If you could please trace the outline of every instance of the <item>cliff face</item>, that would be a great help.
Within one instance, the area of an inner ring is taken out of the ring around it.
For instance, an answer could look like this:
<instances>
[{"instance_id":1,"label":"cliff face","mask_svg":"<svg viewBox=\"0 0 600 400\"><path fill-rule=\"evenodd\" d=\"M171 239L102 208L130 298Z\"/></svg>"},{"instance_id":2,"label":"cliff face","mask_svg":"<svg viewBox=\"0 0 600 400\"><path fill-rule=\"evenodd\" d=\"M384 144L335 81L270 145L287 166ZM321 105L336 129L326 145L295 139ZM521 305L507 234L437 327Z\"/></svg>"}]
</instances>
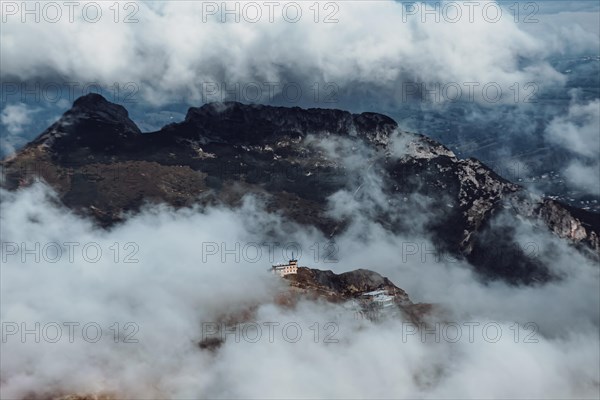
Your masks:
<instances>
[{"instance_id":1,"label":"cliff face","mask_svg":"<svg viewBox=\"0 0 600 400\"><path fill-rule=\"evenodd\" d=\"M529 216L536 217L544 222L551 230L561 238L565 238L575 243L586 246L591 249L596 253L600 253L600 239L598 235L600 231L600 219L597 214L591 214L585 211L561 204L553 200L548 199L544 199L534 208L522 213Z\"/></svg>"},{"instance_id":2,"label":"cliff face","mask_svg":"<svg viewBox=\"0 0 600 400\"><path fill-rule=\"evenodd\" d=\"M334 217L327 209L328 198L340 190L348 190L356 196L370 195L355 175L368 172L377 176L383 200L362 211L392 233L411 233L415 228L411 218L422 213L430 214L422 227L432 238L437 247L458 257L465 257L486 275L516 283L540 281L550 277L547 267L514 246L510 238L502 232L492 232L506 240L486 240L494 229L489 219L502 211L548 226L551 231L595 256L600 252L598 215L567 207L559 203L530 196L518 186L503 179L476 159L459 159L444 146L424 136L399 131L396 122L383 115L372 113L353 114L339 110L287 108L235 103L213 103L189 110L184 122L171 124L156 132L141 133L123 107L110 103L98 95L88 95L77 100L70 111L12 158L2 161L4 187L13 190L28 185L38 176L53 186L65 204L78 212L91 215L104 227L122 221L124 212L135 212L146 202L165 202L175 207L215 203L238 204L243 195L251 193L264 197L269 211L276 211L301 224L314 226L333 238L345 229L352 216ZM350 143L351 150L367 148L369 165L352 165L352 154L336 155L317 143L321 140ZM416 194L423 201L409 202ZM508 256L497 258L489 254L503 254Z\"/></svg>"},{"instance_id":3,"label":"cliff face","mask_svg":"<svg viewBox=\"0 0 600 400\"><path fill-rule=\"evenodd\" d=\"M383 115L372 113L352 114L346 111L325 109L309 109L262 106L263 105L245 105L234 102L225 103L211 103L198 108L190 108L183 122L170 125L163 131L179 136L187 136L193 139L197 139L200 132L203 141L211 141L223 143L255 145L261 145L278 142L282 137L295 138L305 137L309 133L321 134L354 135L362 138L371 143L386 144L390 133L397 127L395 121Z\"/></svg>"}]
</instances>

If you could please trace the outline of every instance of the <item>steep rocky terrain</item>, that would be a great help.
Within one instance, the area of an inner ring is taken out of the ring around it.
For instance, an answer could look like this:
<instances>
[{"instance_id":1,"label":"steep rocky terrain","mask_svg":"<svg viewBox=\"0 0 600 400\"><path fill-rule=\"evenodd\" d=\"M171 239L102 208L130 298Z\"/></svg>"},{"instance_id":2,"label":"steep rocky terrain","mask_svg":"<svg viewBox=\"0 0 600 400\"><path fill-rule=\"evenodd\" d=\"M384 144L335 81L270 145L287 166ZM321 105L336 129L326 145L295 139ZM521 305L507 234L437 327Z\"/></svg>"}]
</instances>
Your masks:
<instances>
[{"instance_id":1,"label":"steep rocky terrain","mask_svg":"<svg viewBox=\"0 0 600 400\"><path fill-rule=\"evenodd\" d=\"M552 277L546 265L519 247L508 231L498 230L491 222L493 215L506 214L527 219L544 226L595 258L600 252L600 224L598 215L530 195L518 186L503 179L476 159L459 159L448 149L427 137L397 130L397 123L384 115L372 113L352 114L341 110L288 108L234 103L213 103L189 110L183 122L171 124L156 132L141 133L124 108L106 101L101 95L91 94L75 100L72 108L37 138L12 157L2 161L3 187L13 190L28 185L39 177L54 187L63 203L80 213L91 215L103 226L108 227L123 220L125 213L138 211L146 202L165 202L175 207L221 203L236 205L245 194L252 193L265 199L268 211L277 211L295 222L316 227L333 239L346 229L354 215L333 215L327 202L337 191L346 190L358 198L372 195L369 188L363 188L364 174L371 174L379 180L382 198L363 205L362 212L393 233L427 232L439 250L470 261L483 275L516 283L545 281ZM358 165L352 165L351 150L366 155ZM328 142L346 150L335 155ZM424 215L417 223L414 216Z\"/></svg>"},{"instance_id":2,"label":"steep rocky terrain","mask_svg":"<svg viewBox=\"0 0 600 400\"><path fill-rule=\"evenodd\" d=\"M338 274L336 274L329 270L325 271L303 267L298 267L298 273L285 276L285 279L289 280L292 288L297 288L300 292L315 293L322 297L334 302L342 302L356 297L363 292L367 292L379 289L385 289L391 294L393 293L398 304L411 304L408 296L406 292L396 286L388 279L373 271L365 269L360 269Z\"/></svg>"},{"instance_id":3,"label":"steep rocky terrain","mask_svg":"<svg viewBox=\"0 0 600 400\"><path fill-rule=\"evenodd\" d=\"M326 271L299 266L297 274L288 275L284 278L289 281L292 293L297 293L305 297L317 298L336 303L344 303L359 299L363 293L379 290L385 290L389 295L394 297L394 309L401 311L398 315L410 320L416 324L423 323L425 317L433 312L434 308L432 304L422 303L413 303L406 292L388 279L373 271L365 269L360 269L338 274L336 274L329 270ZM355 317L360 314L364 318L370 318L370 313L358 312L354 309Z\"/></svg>"}]
</instances>

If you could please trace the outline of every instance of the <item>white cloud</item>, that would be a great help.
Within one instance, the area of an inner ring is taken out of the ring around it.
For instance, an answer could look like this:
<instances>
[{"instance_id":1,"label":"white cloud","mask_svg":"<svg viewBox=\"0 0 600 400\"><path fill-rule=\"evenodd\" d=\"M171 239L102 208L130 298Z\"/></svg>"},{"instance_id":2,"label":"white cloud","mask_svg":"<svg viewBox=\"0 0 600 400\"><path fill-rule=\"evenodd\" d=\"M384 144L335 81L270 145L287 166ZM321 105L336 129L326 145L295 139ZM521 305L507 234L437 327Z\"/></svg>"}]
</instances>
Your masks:
<instances>
[{"instance_id":1,"label":"white cloud","mask_svg":"<svg viewBox=\"0 0 600 400\"><path fill-rule=\"evenodd\" d=\"M24 128L32 122L31 116L34 111L29 108L26 104L20 103L16 104L10 104L5 106L0 115L0 120L10 135L16 135L23 132Z\"/></svg>"},{"instance_id":2,"label":"white cloud","mask_svg":"<svg viewBox=\"0 0 600 400\"><path fill-rule=\"evenodd\" d=\"M103 18L95 24L80 20L70 24L66 17L55 23L22 24L18 16L8 16L1 35L3 43L3 77L34 80L62 76L81 83L100 82L109 87L117 83L136 82L144 100L158 103L180 99L183 94L189 102L200 102L205 91L202 82L232 83L302 81L309 90L313 82L328 81L347 88L363 85L390 90L402 82L481 83L498 83L507 94L514 83L524 84L531 82L550 87L564 82L564 77L550 67L544 58L571 47L571 41L560 39L565 32L528 33L508 15L495 23L486 22L479 9L470 22L466 6L459 22L451 23L442 18L439 23L430 15L422 22L422 13L407 18L401 2L339 2L338 23L316 23L309 3L302 3L302 16L297 23L286 22L281 15L282 5L275 13L275 22L269 23L265 6L260 22L220 23L215 15L203 23L203 2L138 3L137 23L114 23L114 12L104 5ZM589 38L575 24L572 38L586 48L597 48L598 38ZM321 3L320 20L329 14ZM485 102L480 91L475 91L476 100Z\"/></svg>"},{"instance_id":3,"label":"white cloud","mask_svg":"<svg viewBox=\"0 0 600 400\"><path fill-rule=\"evenodd\" d=\"M567 149L579 155L592 158L600 157L600 100L597 99L585 104L579 104L575 99L570 106L567 114L554 118L549 124L546 130L549 139Z\"/></svg>"},{"instance_id":4,"label":"white cloud","mask_svg":"<svg viewBox=\"0 0 600 400\"><path fill-rule=\"evenodd\" d=\"M587 166L579 161L573 161L565 168L564 173L570 184L575 187L582 189L586 192L597 196L600 195L600 162L593 162Z\"/></svg>"},{"instance_id":5,"label":"white cloud","mask_svg":"<svg viewBox=\"0 0 600 400\"><path fill-rule=\"evenodd\" d=\"M600 100L596 100L585 103L578 101L576 92L572 92L573 99L567 113L553 118L546 128L545 133L549 141L559 145L567 151L574 155L574 159L566 167L564 173L572 186L596 195L600 194Z\"/></svg>"},{"instance_id":6,"label":"white cloud","mask_svg":"<svg viewBox=\"0 0 600 400\"><path fill-rule=\"evenodd\" d=\"M23 103L18 103L16 104L10 104L6 105L0 114L0 121L3 125L2 134L0 137L0 144L2 148L0 152L1 155L9 155L15 152L17 148L23 145L27 141L22 135L24 131L32 122L32 117L36 110Z\"/></svg>"}]
</instances>

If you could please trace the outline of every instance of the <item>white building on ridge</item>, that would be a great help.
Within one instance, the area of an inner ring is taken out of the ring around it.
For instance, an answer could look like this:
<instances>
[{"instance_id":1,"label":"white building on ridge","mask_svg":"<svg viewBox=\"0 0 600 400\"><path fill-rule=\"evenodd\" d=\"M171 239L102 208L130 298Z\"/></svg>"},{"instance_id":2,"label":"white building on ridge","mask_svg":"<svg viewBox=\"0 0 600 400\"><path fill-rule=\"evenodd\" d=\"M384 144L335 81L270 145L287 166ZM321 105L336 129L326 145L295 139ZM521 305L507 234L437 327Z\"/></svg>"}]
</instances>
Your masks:
<instances>
[{"instance_id":1,"label":"white building on ridge","mask_svg":"<svg viewBox=\"0 0 600 400\"><path fill-rule=\"evenodd\" d=\"M271 268L272 273L274 273L278 274L282 277L291 274L297 274L298 264L298 260L296 259L292 259L286 264L282 263L273 265Z\"/></svg>"}]
</instances>

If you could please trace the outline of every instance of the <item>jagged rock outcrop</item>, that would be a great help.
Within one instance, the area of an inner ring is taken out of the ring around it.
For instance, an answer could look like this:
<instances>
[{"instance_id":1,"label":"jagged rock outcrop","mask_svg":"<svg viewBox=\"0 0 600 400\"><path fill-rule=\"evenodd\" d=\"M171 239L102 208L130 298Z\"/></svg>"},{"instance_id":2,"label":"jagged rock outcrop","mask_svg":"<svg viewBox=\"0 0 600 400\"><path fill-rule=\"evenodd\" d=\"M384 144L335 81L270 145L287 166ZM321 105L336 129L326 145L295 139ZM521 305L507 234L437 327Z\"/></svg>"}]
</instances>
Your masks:
<instances>
[{"instance_id":1,"label":"jagged rock outcrop","mask_svg":"<svg viewBox=\"0 0 600 400\"><path fill-rule=\"evenodd\" d=\"M129 118L128 112L123 106L108 102L100 94L91 94L76 99L71 109L64 113L61 118L36 139L32 142L32 146L40 146L51 151L56 155L64 155L74 151L76 155L83 150L88 150L85 154L96 153L112 153L129 150L131 145L141 136L141 132L134 122Z\"/></svg>"},{"instance_id":2,"label":"jagged rock outcrop","mask_svg":"<svg viewBox=\"0 0 600 400\"><path fill-rule=\"evenodd\" d=\"M582 248L586 248L590 250L596 255L600 254L600 215L584 210L579 209L563 204L551 199L538 199L531 200L531 196L527 197L521 196L517 196L511 200L513 205L521 214L542 221L550 230L560 237L566 239Z\"/></svg>"},{"instance_id":3,"label":"jagged rock outcrop","mask_svg":"<svg viewBox=\"0 0 600 400\"><path fill-rule=\"evenodd\" d=\"M236 205L245 194L252 193L265 199L268 211L276 211L295 222L316 227L333 239L347 227L353 216L333 216L328 207L328 198L343 189L356 196L367 195L360 173L376 173L381 181L380 197L363 210L371 219L392 233L429 235L439 250L468 260L487 276L502 278L514 283L541 281L552 277L546 266L513 246L508 232L497 232L507 240L496 240L490 220L500 213L507 212L548 226L551 231L596 256L600 250L598 215L564 206L558 202L530 197L521 187L502 178L476 159L459 159L446 147L424 136L400 131L395 121L383 115L372 113L353 114L341 110L288 108L234 103L213 103L189 110L184 121L168 125L157 132L141 133L124 108L106 101L102 96L92 94L76 100L72 108L59 120L14 156L2 162L4 187L12 190L28 185L38 176L49 183L67 206L79 212L92 215L105 227L122 220L124 214L134 212L147 202L165 202L175 207L220 203ZM348 165L347 155L336 158L317 143L320 139L351 142L351 149L368 148L368 165ZM497 259L494 254L509 255Z\"/></svg>"},{"instance_id":4,"label":"jagged rock outcrop","mask_svg":"<svg viewBox=\"0 0 600 400\"><path fill-rule=\"evenodd\" d=\"M297 274L286 275L285 278L290 281L291 286L306 292L316 293L332 301L340 302L355 298L362 293L380 289L387 290L395 299L398 304L412 304L406 292L396 286L387 278L382 276L376 272L365 269L359 269L339 274L336 274L330 270L322 270L303 267L299 267Z\"/></svg>"},{"instance_id":5,"label":"jagged rock outcrop","mask_svg":"<svg viewBox=\"0 0 600 400\"><path fill-rule=\"evenodd\" d=\"M289 281L290 286L293 291L307 297L324 299L329 302L342 303L359 300L364 293L380 290L386 291L388 295L392 296L394 304L392 309L401 312L397 316L419 325L425 324L428 318L433 318L442 312L439 307L428 303L413 303L406 292L387 278L374 271L366 269L359 269L339 274L336 274L329 270L322 270L303 267L299 267L297 274L286 275L285 279ZM366 318L378 318L387 315L376 309L369 316L369 311L361 311L354 309L355 317ZM388 316L395 314L391 312Z\"/></svg>"},{"instance_id":6,"label":"jagged rock outcrop","mask_svg":"<svg viewBox=\"0 0 600 400\"><path fill-rule=\"evenodd\" d=\"M277 141L283 137L294 138L302 138L309 134L330 133L340 135L351 135L364 138L372 143L386 144L390 134L396 127L396 123L390 118L380 114L372 113L352 114L346 111L325 109L308 109L264 106L260 105L245 105L235 102L211 103L198 108L190 108L183 122L170 125L164 128L164 133L173 133L179 136L184 135L194 139L201 138L204 143L211 142L257 145Z\"/></svg>"}]
</instances>

